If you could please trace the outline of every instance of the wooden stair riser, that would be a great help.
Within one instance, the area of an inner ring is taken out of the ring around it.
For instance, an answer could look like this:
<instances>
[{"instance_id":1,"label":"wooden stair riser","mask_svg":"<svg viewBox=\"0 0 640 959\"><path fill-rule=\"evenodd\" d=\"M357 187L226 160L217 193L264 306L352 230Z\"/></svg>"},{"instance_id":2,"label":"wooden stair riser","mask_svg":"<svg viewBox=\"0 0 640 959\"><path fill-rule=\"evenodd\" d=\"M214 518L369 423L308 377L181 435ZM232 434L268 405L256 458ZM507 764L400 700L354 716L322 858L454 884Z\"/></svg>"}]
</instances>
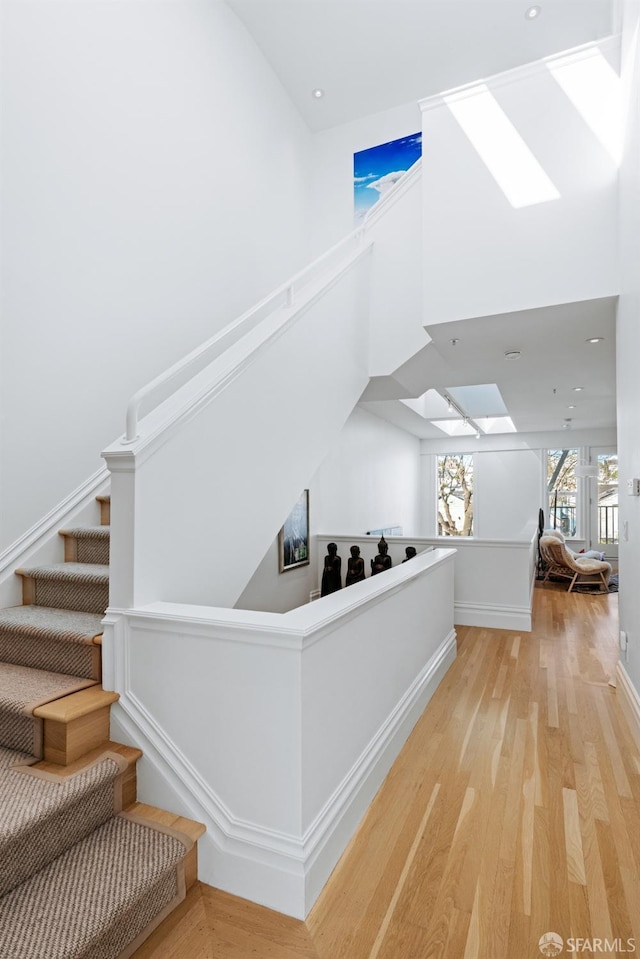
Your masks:
<instances>
[{"instance_id":1,"label":"wooden stair riser","mask_svg":"<svg viewBox=\"0 0 640 959\"><path fill-rule=\"evenodd\" d=\"M110 496L108 495L95 497L100 507L100 521L101 525L110 525Z\"/></svg>"},{"instance_id":2,"label":"wooden stair riser","mask_svg":"<svg viewBox=\"0 0 640 959\"><path fill-rule=\"evenodd\" d=\"M62 765L67 765L82 756L88 751L106 741L109 737L110 707L105 708L71 723L61 723L45 719L43 735L43 750L45 760Z\"/></svg>"},{"instance_id":3,"label":"wooden stair riser","mask_svg":"<svg viewBox=\"0 0 640 959\"><path fill-rule=\"evenodd\" d=\"M74 762L85 754L108 741L110 732L110 705L118 699L118 694L102 690L101 686L94 686L34 709L34 715L44 721L43 740L45 761L64 766Z\"/></svg>"}]
</instances>

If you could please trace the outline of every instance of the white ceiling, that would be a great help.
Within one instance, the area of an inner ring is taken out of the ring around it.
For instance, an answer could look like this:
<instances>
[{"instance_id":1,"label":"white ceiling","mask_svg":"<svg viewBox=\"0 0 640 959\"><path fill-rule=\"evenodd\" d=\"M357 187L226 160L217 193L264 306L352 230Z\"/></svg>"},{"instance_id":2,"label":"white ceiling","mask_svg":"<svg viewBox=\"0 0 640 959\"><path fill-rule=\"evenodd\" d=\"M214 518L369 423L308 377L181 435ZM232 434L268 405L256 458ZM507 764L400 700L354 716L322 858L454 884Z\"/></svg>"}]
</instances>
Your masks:
<instances>
[{"instance_id":1,"label":"white ceiling","mask_svg":"<svg viewBox=\"0 0 640 959\"><path fill-rule=\"evenodd\" d=\"M616 0L226 0L248 28L312 131L318 131L429 96L615 33ZM399 401L403 397L418 397L428 389L495 383L519 432L558 430L569 417L571 429L615 426L615 299L609 298L437 325L427 330L433 341L393 376L371 383L360 405L418 436L441 439L446 435ZM526 20L525 11L536 2L542 9L536 20ZM509 362L503 357L506 350L521 350L521 359ZM603 344L586 345L587 336L605 336ZM316 87L326 91L322 100L311 96ZM573 386L585 386L584 392L572 392Z\"/></svg>"},{"instance_id":2,"label":"white ceiling","mask_svg":"<svg viewBox=\"0 0 640 959\"><path fill-rule=\"evenodd\" d=\"M564 421L571 420L568 430L613 427L616 421L615 378L615 323L616 297L599 299L440 324L426 328L432 341L393 376L372 381L360 402L363 407L422 438L443 439L446 434L399 401L403 397L420 395L430 388L443 392L462 386L496 384L518 432L556 431L564 428ZM495 415L499 410L465 410L470 415ZM520 359L508 360L504 354L509 351L521 351ZM587 337L604 337L599 344L588 344Z\"/></svg>"},{"instance_id":3,"label":"white ceiling","mask_svg":"<svg viewBox=\"0 0 640 959\"><path fill-rule=\"evenodd\" d=\"M613 30L613 0L226 0L228 4L244 22L312 131L318 131L403 104L409 103L611 34ZM535 2L542 8L536 20L526 20L525 11ZM315 99L311 92L318 87L325 92L323 99Z\"/></svg>"}]
</instances>

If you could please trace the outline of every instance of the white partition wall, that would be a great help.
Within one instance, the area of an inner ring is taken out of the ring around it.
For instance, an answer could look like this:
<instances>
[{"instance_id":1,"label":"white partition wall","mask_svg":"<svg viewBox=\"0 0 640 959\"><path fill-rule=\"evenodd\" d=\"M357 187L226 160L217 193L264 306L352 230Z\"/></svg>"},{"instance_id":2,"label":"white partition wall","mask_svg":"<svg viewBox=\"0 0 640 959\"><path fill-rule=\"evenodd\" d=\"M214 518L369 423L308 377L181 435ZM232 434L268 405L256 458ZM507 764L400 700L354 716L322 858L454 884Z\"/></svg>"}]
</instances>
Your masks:
<instances>
[{"instance_id":1,"label":"white partition wall","mask_svg":"<svg viewBox=\"0 0 640 959\"><path fill-rule=\"evenodd\" d=\"M423 100L423 199L425 323L432 323L510 312L537 306L615 295L618 291L617 256L617 164L570 101L543 61L484 81L494 100L525 142L558 192L557 199L517 208L512 206L441 96ZM617 50L604 45L603 56L616 58Z\"/></svg>"}]
</instances>

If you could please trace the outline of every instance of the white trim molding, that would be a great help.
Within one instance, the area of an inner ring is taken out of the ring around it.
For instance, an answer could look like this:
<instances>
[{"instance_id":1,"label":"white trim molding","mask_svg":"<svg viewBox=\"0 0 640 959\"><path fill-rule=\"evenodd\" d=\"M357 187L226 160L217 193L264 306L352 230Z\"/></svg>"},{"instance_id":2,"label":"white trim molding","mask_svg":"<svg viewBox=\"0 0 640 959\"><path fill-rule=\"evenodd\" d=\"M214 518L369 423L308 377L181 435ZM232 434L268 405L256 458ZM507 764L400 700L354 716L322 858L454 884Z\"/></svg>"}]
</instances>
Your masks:
<instances>
[{"instance_id":1,"label":"white trim molding","mask_svg":"<svg viewBox=\"0 0 640 959\"><path fill-rule=\"evenodd\" d=\"M454 620L456 625L473 626L484 628L513 630L527 632L531 632L531 608L526 606L512 606L496 604L467 603L456 601L454 607Z\"/></svg>"},{"instance_id":2,"label":"white trim molding","mask_svg":"<svg viewBox=\"0 0 640 959\"><path fill-rule=\"evenodd\" d=\"M179 804L188 816L204 823L208 831L199 841L200 877L207 883L300 919L305 918L413 728L456 656L456 633L452 630L387 719L368 744L305 833L299 836L282 833L236 817L134 695L128 692L112 707L114 728L120 740L135 743L142 749L139 791L144 802L145 785L151 785L156 800L160 781L164 800Z\"/></svg>"},{"instance_id":3,"label":"white trim molding","mask_svg":"<svg viewBox=\"0 0 640 959\"><path fill-rule=\"evenodd\" d=\"M138 778L140 799L203 822L208 830L200 841L200 876L210 884L300 919L306 916L403 745L456 654L453 603L454 550L432 550L385 574L285 614L157 603L136 609L109 609L104 619L103 654L104 684L121 695L112 709L113 737L143 749Z\"/></svg>"},{"instance_id":4,"label":"white trim molding","mask_svg":"<svg viewBox=\"0 0 640 959\"><path fill-rule=\"evenodd\" d=\"M640 695L633 684L629 675L623 664L619 661L616 669L617 689L622 695L620 697L620 703L630 730L639 749L640 747Z\"/></svg>"}]
</instances>

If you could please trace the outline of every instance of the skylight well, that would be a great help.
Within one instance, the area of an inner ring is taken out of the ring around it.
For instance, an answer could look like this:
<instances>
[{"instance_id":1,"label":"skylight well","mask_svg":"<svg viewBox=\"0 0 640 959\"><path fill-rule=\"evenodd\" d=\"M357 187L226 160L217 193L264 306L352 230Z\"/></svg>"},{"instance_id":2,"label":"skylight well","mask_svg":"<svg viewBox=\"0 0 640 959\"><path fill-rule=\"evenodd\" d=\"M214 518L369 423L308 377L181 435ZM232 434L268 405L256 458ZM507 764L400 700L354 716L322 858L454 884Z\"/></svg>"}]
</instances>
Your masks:
<instances>
[{"instance_id":1,"label":"skylight well","mask_svg":"<svg viewBox=\"0 0 640 959\"><path fill-rule=\"evenodd\" d=\"M445 96L444 100L464 132L513 207L520 208L560 198L560 194L521 136L485 84L479 84L470 90Z\"/></svg>"},{"instance_id":2,"label":"skylight well","mask_svg":"<svg viewBox=\"0 0 640 959\"><path fill-rule=\"evenodd\" d=\"M547 66L552 75L617 165L621 162L623 141L623 108L621 79L598 48L550 61Z\"/></svg>"}]
</instances>

